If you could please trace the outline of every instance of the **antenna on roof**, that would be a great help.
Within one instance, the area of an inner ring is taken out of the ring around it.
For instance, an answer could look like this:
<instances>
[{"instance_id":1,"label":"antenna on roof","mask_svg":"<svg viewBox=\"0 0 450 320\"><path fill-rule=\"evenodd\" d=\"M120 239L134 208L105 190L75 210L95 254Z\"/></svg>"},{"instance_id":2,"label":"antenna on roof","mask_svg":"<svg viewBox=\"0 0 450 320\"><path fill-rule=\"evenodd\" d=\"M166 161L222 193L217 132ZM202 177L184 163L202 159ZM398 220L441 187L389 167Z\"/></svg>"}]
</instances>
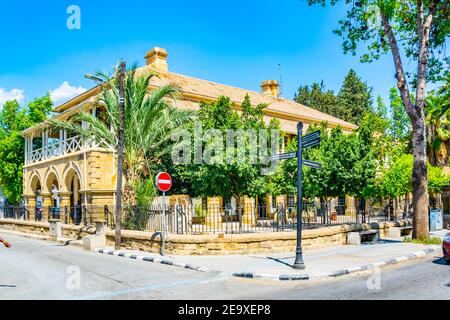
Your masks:
<instances>
[{"instance_id":1,"label":"antenna on roof","mask_svg":"<svg viewBox=\"0 0 450 320\"><path fill-rule=\"evenodd\" d=\"M282 75L282 71L281 64L278 64L279 72L280 81L279 82L279 91L278 98L282 96L283 92L283 86Z\"/></svg>"}]
</instances>

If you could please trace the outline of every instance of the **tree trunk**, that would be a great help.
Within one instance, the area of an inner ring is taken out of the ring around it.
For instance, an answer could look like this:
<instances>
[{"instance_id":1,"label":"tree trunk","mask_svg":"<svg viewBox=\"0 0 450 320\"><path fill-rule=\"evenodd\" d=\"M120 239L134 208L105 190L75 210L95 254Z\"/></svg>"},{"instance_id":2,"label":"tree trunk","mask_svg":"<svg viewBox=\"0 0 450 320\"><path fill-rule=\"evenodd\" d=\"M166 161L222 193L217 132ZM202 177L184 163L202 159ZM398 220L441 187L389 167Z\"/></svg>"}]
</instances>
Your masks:
<instances>
[{"instance_id":1,"label":"tree trunk","mask_svg":"<svg viewBox=\"0 0 450 320\"><path fill-rule=\"evenodd\" d=\"M428 181L427 162L425 140L425 125L423 119L423 113L422 111L417 122L413 124L413 151L414 159L412 179L413 193L413 233L412 235L415 239L429 236L428 209L428 202L429 202L427 189Z\"/></svg>"},{"instance_id":2,"label":"tree trunk","mask_svg":"<svg viewBox=\"0 0 450 320\"><path fill-rule=\"evenodd\" d=\"M412 102L397 41L394 34L388 17L385 13L381 13L381 17L384 30L387 36L392 53L396 72L397 84L405 109L411 121L413 132L413 152L414 160L412 177L413 191L413 238L429 237L428 212L428 196L427 189L428 181L426 147L426 129L424 115L424 109L425 91L427 75L428 48L429 32L432 20L432 14L425 19L423 18L423 4L421 0L418 0L418 35L420 48L417 75L417 80L416 101L415 106Z\"/></svg>"}]
</instances>

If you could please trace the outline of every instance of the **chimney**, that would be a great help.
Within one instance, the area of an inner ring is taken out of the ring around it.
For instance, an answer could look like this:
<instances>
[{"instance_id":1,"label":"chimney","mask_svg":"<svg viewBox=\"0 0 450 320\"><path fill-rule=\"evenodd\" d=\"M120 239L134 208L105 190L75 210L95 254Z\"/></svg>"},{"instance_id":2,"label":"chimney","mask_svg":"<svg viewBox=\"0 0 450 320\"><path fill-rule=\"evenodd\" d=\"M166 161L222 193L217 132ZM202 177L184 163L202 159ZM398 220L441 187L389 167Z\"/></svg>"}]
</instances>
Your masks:
<instances>
[{"instance_id":1,"label":"chimney","mask_svg":"<svg viewBox=\"0 0 450 320\"><path fill-rule=\"evenodd\" d=\"M155 47L150 51L146 54L145 58L147 62L147 65L154 69L158 71L166 72L168 71L167 58L168 55L166 49L157 47Z\"/></svg>"},{"instance_id":2,"label":"chimney","mask_svg":"<svg viewBox=\"0 0 450 320\"><path fill-rule=\"evenodd\" d=\"M262 93L268 95L278 98L279 96L279 85L277 80L265 80L267 81L263 81L261 86L262 90Z\"/></svg>"}]
</instances>

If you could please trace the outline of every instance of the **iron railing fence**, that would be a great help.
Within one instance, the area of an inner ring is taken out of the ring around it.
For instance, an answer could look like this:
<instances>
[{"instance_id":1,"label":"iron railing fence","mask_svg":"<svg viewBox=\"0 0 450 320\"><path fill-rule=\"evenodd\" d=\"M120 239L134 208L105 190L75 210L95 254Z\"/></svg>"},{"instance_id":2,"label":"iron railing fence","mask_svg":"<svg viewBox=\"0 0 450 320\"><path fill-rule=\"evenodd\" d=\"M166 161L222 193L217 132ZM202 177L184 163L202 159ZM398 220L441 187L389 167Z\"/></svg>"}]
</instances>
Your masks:
<instances>
[{"instance_id":1,"label":"iron railing fence","mask_svg":"<svg viewBox=\"0 0 450 320\"><path fill-rule=\"evenodd\" d=\"M127 229L153 231L160 231L164 229L169 233L182 234L225 233L243 233L294 230L297 224L297 215L296 204L292 206L278 205L274 207L262 205L223 206L213 205L166 205L163 220L163 208L160 204L147 207L124 207L122 226ZM333 206L324 203L306 202L303 207L302 223L305 228L315 228L323 226L367 222L370 218L364 213L352 213L346 210L345 206ZM113 206L105 206L105 216L109 216L108 223L109 228L114 226Z\"/></svg>"},{"instance_id":2,"label":"iron railing fence","mask_svg":"<svg viewBox=\"0 0 450 320\"><path fill-rule=\"evenodd\" d=\"M160 204L144 207L124 205L122 215L122 229L156 232L165 230L169 233L175 234L232 233L276 232L297 229L297 215L296 204L289 205L280 204L275 207L260 205L223 206L213 205L166 205L163 218L163 208ZM66 224L92 226L96 220L104 220L109 228L115 228L114 205L78 205L74 206L52 207L10 206L0 207L0 218L37 221L47 221L51 219L59 219ZM412 216L411 209L395 216L391 214L389 208L369 205L367 210L350 210L344 205L333 205L329 202L304 201L303 205L302 224L304 228L315 228L335 225L376 222L407 218Z\"/></svg>"},{"instance_id":3,"label":"iron railing fence","mask_svg":"<svg viewBox=\"0 0 450 320\"><path fill-rule=\"evenodd\" d=\"M28 206L6 206L0 207L0 218L21 220L42 222L51 220L52 219L60 219L64 224L83 225L88 226L93 225L96 219L95 215L98 215L98 219L103 219L104 211L103 207L88 205L79 205L75 206L68 206L60 207L44 206L40 207Z\"/></svg>"}]
</instances>

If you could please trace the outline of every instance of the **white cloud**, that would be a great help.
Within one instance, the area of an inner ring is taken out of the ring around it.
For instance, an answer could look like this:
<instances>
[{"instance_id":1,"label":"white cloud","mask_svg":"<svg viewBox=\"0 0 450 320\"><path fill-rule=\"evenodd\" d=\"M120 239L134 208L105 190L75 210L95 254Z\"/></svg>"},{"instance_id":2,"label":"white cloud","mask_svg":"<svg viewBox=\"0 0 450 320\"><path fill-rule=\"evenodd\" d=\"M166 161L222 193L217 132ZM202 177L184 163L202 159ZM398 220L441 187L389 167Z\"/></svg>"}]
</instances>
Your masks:
<instances>
[{"instance_id":1,"label":"white cloud","mask_svg":"<svg viewBox=\"0 0 450 320\"><path fill-rule=\"evenodd\" d=\"M72 86L66 81L65 80L59 87L55 89L50 91L50 95L53 102L56 103L63 102L81 94L87 90L87 89L84 88L80 86L81 87L76 87Z\"/></svg>"},{"instance_id":2,"label":"white cloud","mask_svg":"<svg viewBox=\"0 0 450 320\"><path fill-rule=\"evenodd\" d=\"M25 97L24 92L24 91L20 89L13 89L9 91L5 90L7 89L0 88L0 107L2 107L5 102L8 101L13 100L17 100L20 104Z\"/></svg>"}]
</instances>

